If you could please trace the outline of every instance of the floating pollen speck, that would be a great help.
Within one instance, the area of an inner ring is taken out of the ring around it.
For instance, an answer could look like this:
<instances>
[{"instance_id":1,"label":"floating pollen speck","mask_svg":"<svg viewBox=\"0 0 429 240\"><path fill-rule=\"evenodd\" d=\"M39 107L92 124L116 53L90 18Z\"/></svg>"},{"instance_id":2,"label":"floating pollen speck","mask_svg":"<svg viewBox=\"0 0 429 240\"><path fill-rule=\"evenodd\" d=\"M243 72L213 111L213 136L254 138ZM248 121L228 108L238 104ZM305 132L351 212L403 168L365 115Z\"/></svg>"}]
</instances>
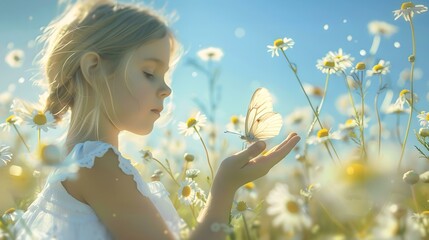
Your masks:
<instances>
[{"instance_id":1,"label":"floating pollen speck","mask_svg":"<svg viewBox=\"0 0 429 240\"><path fill-rule=\"evenodd\" d=\"M350 34L349 36L348 34L347 39L349 42L352 41L353 38Z\"/></svg>"},{"instance_id":2,"label":"floating pollen speck","mask_svg":"<svg viewBox=\"0 0 429 240\"><path fill-rule=\"evenodd\" d=\"M25 78L21 77L18 79L19 84L20 83L24 83L25 82Z\"/></svg>"},{"instance_id":3,"label":"floating pollen speck","mask_svg":"<svg viewBox=\"0 0 429 240\"><path fill-rule=\"evenodd\" d=\"M323 27L324 30L328 30L329 29L329 25L327 24L326 23Z\"/></svg>"},{"instance_id":4,"label":"floating pollen speck","mask_svg":"<svg viewBox=\"0 0 429 240\"><path fill-rule=\"evenodd\" d=\"M394 47L396 48L400 48L401 44L398 42L394 42Z\"/></svg>"},{"instance_id":5,"label":"floating pollen speck","mask_svg":"<svg viewBox=\"0 0 429 240\"><path fill-rule=\"evenodd\" d=\"M347 23L347 19L343 19L343 23Z\"/></svg>"},{"instance_id":6,"label":"floating pollen speck","mask_svg":"<svg viewBox=\"0 0 429 240\"><path fill-rule=\"evenodd\" d=\"M366 51L362 49L363 50L359 50L361 51L359 52L361 56L365 56L366 55Z\"/></svg>"},{"instance_id":7,"label":"floating pollen speck","mask_svg":"<svg viewBox=\"0 0 429 240\"><path fill-rule=\"evenodd\" d=\"M198 76L198 73L196 72L192 72L191 76L194 77Z\"/></svg>"},{"instance_id":8,"label":"floating pollen speck","mask_svg":"<svg viewBox=\"0 0 429 240\"><path fill-rule=\"evenodd\" d=\"M245 36L246 32L243 28L239 27L235 29L234 34L237 38L243 38Z\"/></svg>"}]
</instances>

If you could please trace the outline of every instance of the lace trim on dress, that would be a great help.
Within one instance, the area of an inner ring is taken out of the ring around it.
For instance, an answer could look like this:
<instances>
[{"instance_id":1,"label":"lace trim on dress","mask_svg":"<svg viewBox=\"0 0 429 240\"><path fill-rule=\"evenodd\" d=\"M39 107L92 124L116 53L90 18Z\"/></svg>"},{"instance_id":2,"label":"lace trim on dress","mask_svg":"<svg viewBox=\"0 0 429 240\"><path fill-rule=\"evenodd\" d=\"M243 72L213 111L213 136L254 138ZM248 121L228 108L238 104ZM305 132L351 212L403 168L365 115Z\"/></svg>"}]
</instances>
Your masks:
<instances>
[{"instance_id":1,"label":"lace trim on dress","mask_svg":"<svg viewBox=\"0 0 429 240\"><path fill-rule=\"evenodd\" d=\"M94 164L95 158L101 158L110 149L112 149L118 157L119 167L126 175L132 175L133 179L136 184L138 191L144 196L149 198L155 206L173 233L178 237L180 229L186 225L184 221L178 216L177 212L172 204L170 199L168 198L169 194L161 182L154 182L148 183L144 182L136 168L131 164L130 160L124 158L117 148L110 144L99 141L87 141L87 142L76 144L72 151L68 155L61 166L54 171L49 177L46 184L52 184L55 182L61 182L75 177L80 167L92 168Z\"/></svg>"}]
</instances>

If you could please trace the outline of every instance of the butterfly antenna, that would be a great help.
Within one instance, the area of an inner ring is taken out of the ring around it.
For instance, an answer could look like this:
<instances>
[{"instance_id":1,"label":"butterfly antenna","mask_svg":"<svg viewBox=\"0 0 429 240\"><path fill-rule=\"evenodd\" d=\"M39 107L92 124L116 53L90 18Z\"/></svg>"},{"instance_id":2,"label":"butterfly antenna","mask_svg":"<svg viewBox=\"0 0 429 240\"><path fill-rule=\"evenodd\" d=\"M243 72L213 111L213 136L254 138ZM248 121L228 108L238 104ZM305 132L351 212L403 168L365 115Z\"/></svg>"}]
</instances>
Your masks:
<instances>
[{"instance_id":1,"label":"butterfly antenna","mask_svg":"<svg viewBox=\"0 0 429 240\"><path fill-rule=\"evenodd\" d=\"M229 133L238 135L242 136L241 135L240 133L227 130L223 132L225 133Z\"/></svg>"}]
</instances>

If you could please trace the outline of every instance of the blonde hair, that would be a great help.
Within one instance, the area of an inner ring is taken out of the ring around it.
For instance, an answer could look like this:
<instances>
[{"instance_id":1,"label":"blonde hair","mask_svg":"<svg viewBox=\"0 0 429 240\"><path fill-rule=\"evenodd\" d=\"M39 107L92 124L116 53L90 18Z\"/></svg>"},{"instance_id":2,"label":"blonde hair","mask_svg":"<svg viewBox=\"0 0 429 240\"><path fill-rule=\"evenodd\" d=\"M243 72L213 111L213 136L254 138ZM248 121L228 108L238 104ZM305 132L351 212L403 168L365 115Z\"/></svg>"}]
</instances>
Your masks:
<instances>
[{"instance_id":1,"label":"blonde hair","mask_svg":"<svg viewBox=\"0 0 429 240\"><path fill-rule=\"evenodd\" d=\"M170 40L172 52L176 57L171 59L178 60L178 44L162 15L148 8L140 6L114 3L109 1L85 1L85 3L79 2L67 8L62 15L48 25L39 39L44 43L40 61L45 76L49 83L49 94L45 111L50 111L58 122L70 108L73 112L68 132L76 136L83 133L83 138L87 137L89 133L95 130L98 134L100 111L102 107L107 111L107 104L114 105L106 75L99 77L91 75L86 80L80 68L80 61L83 55L88 52L95 52L100 56L102 64L107 64L110 71L108 75L113 75L120 66L127 65L129 61L123 58L130 50L134 49L151 40L158 39L168 36ZM90 94L95 94L94 109L85 109ZM103 100L108 96L110 103ZM89 110L89 114L85 114L85 110ZM84 125L90 129L83 129Z\"/></svg>"}]
</instances>

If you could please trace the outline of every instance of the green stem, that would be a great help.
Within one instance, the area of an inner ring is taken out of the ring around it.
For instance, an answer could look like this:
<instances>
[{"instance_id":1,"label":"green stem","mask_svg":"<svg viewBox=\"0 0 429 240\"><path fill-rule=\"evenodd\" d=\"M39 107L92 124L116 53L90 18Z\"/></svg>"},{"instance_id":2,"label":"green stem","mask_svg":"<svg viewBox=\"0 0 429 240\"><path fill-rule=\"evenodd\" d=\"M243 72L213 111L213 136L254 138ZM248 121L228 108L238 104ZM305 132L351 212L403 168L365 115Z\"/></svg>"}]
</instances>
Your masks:
<instances>
[{"instance_id":1,"label":"green stem","mask_svg":"<svg viewBox=\"0 0 429 240\"><path fill-rule=\"evenodd\" d=\"M309 137L314 128L314 126L317 120L317 118L316 116L320 116L319 115L323 106L326 94L329 78L330 75L328 73L326 76L324 91L324 93L319 106L317 108L316 114L313 120L307 133L307 138ZM306 157L308 148L308 143L305 143L304 148L304 157Z\"/></svg>"},{"instance_id":2,"label":"green stem","mask_svg":"<svg viewBox=\"0 0 429 240\"><path fill-rule=\"evenodd\" d=\"M363 86L363 70L361 73L361 78L360 80L362 84L360 84L361 98L361 114L360 118L361 122L361 135L362 147L361 158L365 159L366 162L367 156L365 144L364 129L365 107L364 95Z\"/></svg>"},{"instance_id":3,"label":"green stem","mask_svg":"<svg viewBox=\"0 0 429 240\"><path fill-rule=\"evenodd\" d=\"M415 192L413 184L412 186L409 187L411 187L411 191L413 200L415 206L415 210L416 212L420 212L419 207L417 201L416 195Z\"/></svg>"},{"instance_id":4,"label":"green stem","mask_svg":"<svg viewBox=\"0 0 429 240\"><path fill-rule=\"evenodd\" d=\"M396 122L396 134L398 142L399 145L402 146L402 142L400 134L400 115L398 112Z\"/></svg>"},{"instance_id":5,"label":"green stem","mask_svg":"<svg viewBox=\"0 0 429 240\"><path fill-rule=\"evenodd\" d=\"M320 128L324 128L319 118L318 114L312 104L304 88L295 68L292 65L290 61L285 53L283 49L281 49L282 52L289 65L293 72L306 98L313 112L313 113L317 119L317 121L319 124ZM328 141L330 144L333 150L334 151L339 162L341 162L335 149L330 139ZM335 161L332 157L331 153L330 155L333 161ZM328 147L327 149L330 154ZM323 94L326 95L326 92Z\"/></svg>"},{"instance_id":6,"label":"green stem","mask_svg":"<svg viewBox=\"0 0 429 240\"><path fill-rule=\"evenodd\" d=\"M214 177L213 168L212 168L209 158L209 156L207 148L199 132L195 126L193 127L200 139L204 148L208 164L210 169L211 174L211 178L213 181Z\"/></svg>"},{"instance_id":7,"label":"green stem","mask_svg":"<svg viewBox=\"0 0 429 240\"><path fill-rule=\"evenodd\" d=\"M180 185L174 177L170 170L161 162L157 159L155 158L151 158L154 160L160 165L161 165L162 168L166 170L166 171L170 176L175 183L179 186L180 186Z\"/></svg>"},{"instance_id":8,"label":"green stem","mask_svg":"<svg viewBox=\"0 0 429 240\"><path fill-rule=\"evenodd\" d=\"M379 88L376 94L374 104L375 104L375 108L378 124L378 159L380 159L381 147L381 129L382 129L380 117L378 106L378 99L382 86L382 76L380 73L379 78Z\"/></svg>"},{"instance_id":9,"label":"green stem","mask_svg":"<svg viewBox=\"0 0 429 240\"><path fill-rule=\"evenodd\" d=\"M415 39L414 28L412 20L412 17L410 17L410 23L412 39L412 51L413 51L412 55L414 59L411 62L411 68L410 85L411 99L410 108L410 112L407 125L405 136L402 144L402 148L400 158L398 164L397 171L400 172L401 165L405 150L405 148L407 141L409 131L412 119L413 111L414 107L414 94L413 83L414 71L416 52Z\"/></svg>"},{"instance_id":10,"label":"green stem","mask_svg":"<svg viewBox=\"0 0 429 240\"><path fill-rule=\"evenodd\" d=\"M251 240L249 239L251 239L250 234L248 227L247 222L245 218L244 214L242 214L243 223L245 227L245 230L247 239Z\"/></svg>"},{"instance_id":11,"label":"green stem","mask_svg":"<svg viewBox=\"0 0 429 240\"><path fill-rule=\"evenodd\" d=\"M18 135L23 143L27 149L29 153L31 152L29 147L26 143L23 137L18 130L15 124L12 123L13 126Z\"/></svg>"},{"instance_id":12,"label":"green stem","mask_svg":"<svg viewBox=\"0 0 429 240\"><path fill-rule=\"evenodd\" d=\"M350 87L347 81L347 78L345 72L343 72L344 76L345 83L348 90L349 97L356 117L356 122L358 123L361 140L363 142L363 138L364 124L362 120L361 122L361 117L356 108L356 107L352 94ZM362 142L362 146L361 157L366 150L364 144ZM363 70L362 72L362 79L363 77ZM360 81L362 81L361 79Z\"/></svg>"}]
</instances>

